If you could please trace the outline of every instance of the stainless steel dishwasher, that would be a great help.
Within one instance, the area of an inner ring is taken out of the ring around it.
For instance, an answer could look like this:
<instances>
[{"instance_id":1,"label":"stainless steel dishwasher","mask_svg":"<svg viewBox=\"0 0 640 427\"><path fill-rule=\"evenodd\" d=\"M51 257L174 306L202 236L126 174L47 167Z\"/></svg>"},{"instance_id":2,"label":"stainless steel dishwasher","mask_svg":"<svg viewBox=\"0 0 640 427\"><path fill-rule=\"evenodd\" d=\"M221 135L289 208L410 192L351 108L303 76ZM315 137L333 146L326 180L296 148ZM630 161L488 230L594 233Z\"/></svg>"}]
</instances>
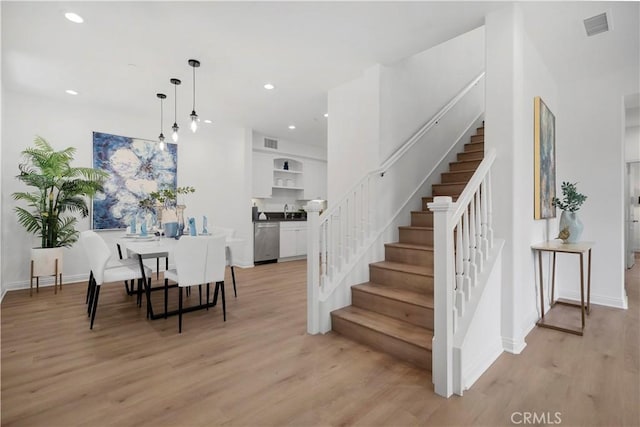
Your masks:
<instances>
[{"instance_id":1,"label":"stainless steel dishwasher","mask_svg":"<svg viewBox=\"0 0 640 427\"><path fill-rule=\"evenodd\" d=\"M277 261L279 254L279 242L280 238L279 227L279 222L254 222L254 263L262 263L266 262Z\"/></svg>"}]
</instances>

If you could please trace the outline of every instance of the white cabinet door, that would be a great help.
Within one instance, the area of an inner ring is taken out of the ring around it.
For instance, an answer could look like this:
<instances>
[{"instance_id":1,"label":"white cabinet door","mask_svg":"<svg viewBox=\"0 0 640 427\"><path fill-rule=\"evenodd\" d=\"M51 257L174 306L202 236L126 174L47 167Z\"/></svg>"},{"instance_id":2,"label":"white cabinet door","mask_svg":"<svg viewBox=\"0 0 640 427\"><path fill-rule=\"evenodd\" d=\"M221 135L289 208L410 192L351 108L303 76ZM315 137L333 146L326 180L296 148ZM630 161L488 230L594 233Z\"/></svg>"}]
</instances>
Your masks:
<instances>
[{"instance_id":1,"label":"white cabinet door","mask_svg":"<svg viewBox=\"0 0 640 427\"><path fill-rule=\"evenodd\" d=\"M304 163L303 175L304 183L304 200L310 200L317 199L326 200L327 192L327 167L326 162L313 160L305 160Z\"/></svg>"},{"instance_id":2,"label":"white cabinet door","mask_svg":"<svg viewBox=\"0 0 640 427\"><path fill-rule=\"evenodd\" d=\"M286 229L280 228L280 258L284 258L289 257L296 256L296 239L297 229Z\"/></svg>"},{"instance_id":3,"label":"white cabinet door","mask_svg":"<svg viewBox=\"0 0 640 427\"><path fill-rule=\"evenodd\" d=\"M252 196L255 198L263 198L272 196L273 177L273 155L259 152L253 152L253 179Z\"/></svg>"},{"instance_id":4,"label":"white cabinet door","mask_svg":"<svg viewBox=\"0 0 640 427\"><path fill-rule=\"evenodd\" d=\"M296 237L296 255L307 255L307 235L306 222L305 226L298 229Z\"/></svg>"}]
</instances>

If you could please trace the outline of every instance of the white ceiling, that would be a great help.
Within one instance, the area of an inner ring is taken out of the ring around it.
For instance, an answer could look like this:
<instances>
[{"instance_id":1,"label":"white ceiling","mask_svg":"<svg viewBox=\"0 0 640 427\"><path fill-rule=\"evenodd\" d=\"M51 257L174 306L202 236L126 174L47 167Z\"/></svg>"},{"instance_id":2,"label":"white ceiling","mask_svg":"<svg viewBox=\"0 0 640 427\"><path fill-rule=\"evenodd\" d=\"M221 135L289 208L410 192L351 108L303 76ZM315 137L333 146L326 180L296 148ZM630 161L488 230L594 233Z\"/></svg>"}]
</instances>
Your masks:
<instances>
[{"instance_id":1,"label":"white ceiling","mask_svg":"<svg viewBox=\"0 0 640 427\"><path fill-rule=\"evenodd\" d=\"M366 68L378 63L389 64L482 25L487 12L506 5L498 2L113 2L2 2L2 81L4 88L91 105L98 105L152 118L158 117L157 91L168 95L165 107L165 135L173 119L173 87L168 80L173 76L184 81L178 89L178 123L186 130L192 99L192 70L187 63L188 58L200 59L202 65L197 71L196 109L202 119L251 128L270 136L302 143L326 145L326 111L328 90L356 77ZM522 3L527 27L551 69L563 78L571 78L570 71L580 69L587 73L602 73L638 60L638 2L537 2ZM589 38L584 37L583 19L601 12L603 7L613 10L613 31ZM62 15L72 10L86 19L84 24L72 24ZM265 91L262 86L267 82L275 83L276 91ZM64 93L65 89L75 89L81 94L72 98ZM150 130L148 138L155 138L157 129ZM296 130L288 130L288 124L295 124Z\"/></svg>"}]
</instances>

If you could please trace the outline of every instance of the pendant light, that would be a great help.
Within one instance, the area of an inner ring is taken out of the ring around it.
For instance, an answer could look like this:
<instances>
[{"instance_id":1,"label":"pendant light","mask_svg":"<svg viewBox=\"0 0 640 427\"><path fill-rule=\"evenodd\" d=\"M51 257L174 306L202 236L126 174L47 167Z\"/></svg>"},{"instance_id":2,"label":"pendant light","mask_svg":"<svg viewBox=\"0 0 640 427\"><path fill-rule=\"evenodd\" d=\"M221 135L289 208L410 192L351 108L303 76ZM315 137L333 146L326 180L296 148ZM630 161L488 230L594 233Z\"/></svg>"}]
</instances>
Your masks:
<instances>
[{"instance_id":1,"label":"pendant light","mask_svg":"<svg viewBox=\"0 0 640 427\"><path fill-rule=\"evenodd\" d=\"M157 95L156 95L160 100L161 111L160 118L161 125L160 128L160 134L158 138L159 142L159 148L162 152L165 148L164 138L165 140L165 138L163 134L163 100L166 99L166 95L162 93L157 93Z\"/></svg>"},{"instance_id":2,"label":"pendant light","mask_svg":"<svg viewBox=\"0 0 640 427\"><path fill-rule=\"evenodd\" d=\"M198 116L195 111L195 88L196 84L195 73L195 69L200 66L200 62L195 59L188 59L188 63L193 69L193 106L192 111L190 116L191 120L190 128L194 134L197 130L198 124Z\"/></svg>"},{"instance_id":3,"label":"pendant light","mask_svg":"<svg viewBox=\"0 0 640 427\"><path fill-rule=\"evenodd\" d=\"M179 127L177 124L177 86L181 84L181 80L175 78L171 78L170 81L174 86L174 123L172 127L172 140L175 142L179 141L178 140L178 133Z\"/></svg>"}]
</instances>

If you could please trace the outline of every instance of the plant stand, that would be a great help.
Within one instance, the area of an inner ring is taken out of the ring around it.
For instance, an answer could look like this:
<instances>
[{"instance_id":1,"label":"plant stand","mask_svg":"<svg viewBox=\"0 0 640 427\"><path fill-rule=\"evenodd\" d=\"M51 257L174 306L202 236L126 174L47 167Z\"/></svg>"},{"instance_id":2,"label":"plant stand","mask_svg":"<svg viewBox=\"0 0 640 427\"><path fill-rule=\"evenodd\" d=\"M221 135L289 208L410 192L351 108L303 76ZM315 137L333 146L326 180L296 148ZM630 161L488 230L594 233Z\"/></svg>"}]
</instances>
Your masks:
<instances>
[{"instance_id":1,"label":"plant stand","mask_svg":"<svg viewBox=\"0 0 640 427\"><path fill-rule=\"evenodd\" d=\"M62 271L63 267L62 248L32 248L31 253L30 280L30 295L32 297L34 277L36 281L36 292L39 293L39 277L54 276L54 294L57 294L58 284L62 291Z\"/></svg>"}]
</instances>

